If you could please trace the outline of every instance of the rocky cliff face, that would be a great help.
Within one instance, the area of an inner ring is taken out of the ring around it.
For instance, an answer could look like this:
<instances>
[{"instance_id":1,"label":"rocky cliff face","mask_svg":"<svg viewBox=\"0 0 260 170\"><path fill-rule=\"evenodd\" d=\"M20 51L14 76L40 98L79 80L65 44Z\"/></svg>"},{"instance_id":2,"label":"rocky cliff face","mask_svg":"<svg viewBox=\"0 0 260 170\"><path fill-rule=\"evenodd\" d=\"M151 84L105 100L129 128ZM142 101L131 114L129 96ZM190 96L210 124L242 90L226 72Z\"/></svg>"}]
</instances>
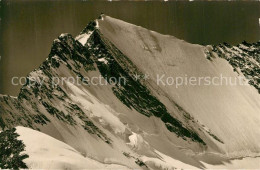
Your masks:
<instances>
[{"instance_id":1,"label":"rocky cliff face","mask_svg":"<svg viewBox=\"0 0 260 170\"><path fill-rule=\"evenodd\" d=\"M246 78L249 82L249 84L255 87L258 91L259 94L260 92L260 67L259 69L260 63L260 41L256 42L258 43L249 44L251 43L244 42L236 46L232 46L226 43L221 44L217 45L211 46L211 50L216 53L219 57L221 57L225 59L231 64L234 69L234 71L240 74L242 73Z\"/></svg>"},{"instance_id":2,"label":"rocky cliff face","mask_svg":"<svg viewBox=\"0 0 260 170\"><path fill-rule=\"evenodd\" d=\"M259 43L253 44L242 44L234 48L226 44L206 47L190 44L172 37L159 34L107 16L103 15L97 20L90 23L75 39L69 34L63 34L54 40L50 54L40 67L31 72L27 77L27 84L22 87L18 97L0 96L0 123L2 131L13 128L18 127L18 132L25 143L29 157L24 160L30 168L47 168L50 160L57 159L51 168L109 168L108 164L115 168L142 168L146 169L169 168L202 168L206 166L202 162L209 163L220 164L236 157L257 156L260 150L259 142L259 116L260 106L258 102L260 98L255 88L259 91ZM243 76L244 80L248 79L252 86L226 87L199 87L187 86L178 88L171 86L164 86L156 83L156 74L168 74L176 77L192 73L197 76L216 75L222 73L235 77ZM42 149L48 147L43 153L51 153L51 146L40 144L34 145L26 140L29 133L35 134L32 138L39 136L55 144L60 151L65 153L64 148L70 148L75 151L76 157L80 157L81 162L71 161L69 165L63 163L61 158L52 153L45 163L37 161ZM84 161L92 161L91 166L87 167ZM227 103L231 96L237 99ZM19 126L27 127L38 131L28 130ZM226 59L231 65L221 58Z\"/></svg>"}]
</instances>

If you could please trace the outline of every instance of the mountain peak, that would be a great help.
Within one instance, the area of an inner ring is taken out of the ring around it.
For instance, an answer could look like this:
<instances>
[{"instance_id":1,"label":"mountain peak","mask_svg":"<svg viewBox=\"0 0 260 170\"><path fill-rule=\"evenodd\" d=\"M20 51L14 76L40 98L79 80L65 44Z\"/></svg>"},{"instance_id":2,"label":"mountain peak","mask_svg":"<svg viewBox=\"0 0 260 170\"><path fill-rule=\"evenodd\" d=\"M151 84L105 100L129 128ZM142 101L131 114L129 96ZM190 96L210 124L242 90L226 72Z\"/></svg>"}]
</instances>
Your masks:
<instances>
[{"instance_id":1,"label":"mountain peak","mask_svg":"<svg viewBox=\"0 0 260 170\"><path fill-rule=\"evenodd\" d=\"M1 130L17 127L19 133L26 146L26 152L30 158L26 160L30 168L64 168L89 168L84 161L95 162L92 167L101 168L107 168L109 163L113 167L122 167L150 169L199 168L207 168L215 160L214 164L220 164L224 161L231 161L238 157L259 156L260 151L259 140L259 119L260 106L258 102L260 97L256 90L259 86L259 66L259 47L248 47L232 46L225 43L215 46L202 46L188 43L173 37L164 35L102 14L97 20L90 22L76 38L66 33L54 40L49 56L43 64L28 75L26 84L22 88L18 98L0 97L0 124ZM243 81L250 80L250 86L201 85L178 82L181 78L188 81L190 77L200 77L218 78L220 75L239 79L241 76ZM35 144L26 140L28 136L35 141L39 141L38 136L58 146L58 155L49 152L54 147L44 143ZM51 160L46 160L46 165L38 162L43 152L52 155ZM59 155L73 155L69 165L64 164L64 158ZM32 131L27 128L35 129L42 132ZM172 85L170 80L176 80ZM27 133L36 134L31 136Z\"/></svg>"}]
</instances>

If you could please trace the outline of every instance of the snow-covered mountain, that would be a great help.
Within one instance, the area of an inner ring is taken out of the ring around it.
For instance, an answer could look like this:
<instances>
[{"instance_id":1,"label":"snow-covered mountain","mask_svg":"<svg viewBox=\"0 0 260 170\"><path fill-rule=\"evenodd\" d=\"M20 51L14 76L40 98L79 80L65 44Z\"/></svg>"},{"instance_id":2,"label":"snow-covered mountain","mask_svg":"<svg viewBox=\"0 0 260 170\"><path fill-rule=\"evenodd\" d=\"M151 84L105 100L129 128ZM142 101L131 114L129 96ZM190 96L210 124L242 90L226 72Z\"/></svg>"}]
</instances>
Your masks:
<instances>
[{"instance_id":1,"label":"snow-covered mountain","mask_svg":"<svg viewBox=\"0 0 260 170\"><path fill-rule=\"evenodd\" d=\"M14 162L19 162L20 167L43 169L51 169L55 168L64 169L131 169L218 168L260 168L259 162L260 150L260 56L260 42L253 44L244 42L237 46L232 46L225 43L215 46L205 46L190 44L173 36L163 35L102 14L98 19L91 23L75 38L68 34L62 34L54 41L49 55L39 68L31 72L27 77L27 84L22 87L18 97L4 95L0 96L0 122L1 128L0 139L0 164L2 168L12 168ZM207 85L199 86L188 84L180 86L158 83L158 75L165 77L216 77L223 76L240 79L248 85ZM119 82L126 79L125 83Z\"/></svg>"}]
</instances>

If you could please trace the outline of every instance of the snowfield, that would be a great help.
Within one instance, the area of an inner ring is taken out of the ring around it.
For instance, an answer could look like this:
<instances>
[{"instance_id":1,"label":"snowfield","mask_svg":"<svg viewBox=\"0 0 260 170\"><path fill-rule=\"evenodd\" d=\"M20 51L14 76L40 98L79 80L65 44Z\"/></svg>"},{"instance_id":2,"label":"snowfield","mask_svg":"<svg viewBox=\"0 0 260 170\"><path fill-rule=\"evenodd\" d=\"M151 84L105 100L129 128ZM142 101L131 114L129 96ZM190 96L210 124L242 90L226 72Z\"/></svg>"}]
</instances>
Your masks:
<instances>
[{"instance_id":1,"label":"snowfield","mask_svg":"<svg viewBox=\"0 0 260 170\"><path fill-rule=\"evenodd\" d=\"M87 166L87 169L130 169L124 166L113 164L104 164L92 159L87 157L83 157L80 153L70 146L43 133L33 130L29 128L21 127L17 127L16 131L20 136L18 139L23 141L26 146L26 150L25 153L29 155L29 158L25 160L25 164L26 163L30 169L85 169Z\"/></svg>"},{"instance_id":2,"label":"snowfield","mask_svg":"<svg viewBox=\"0 0 260 170\"><path fill-rule=\"evenodd\" d=\"M81 155L80 153L70 146L43 133L33 130L29 128L21 127L16 127L16 131L20 136L18 139L23 141L26 146L26 150L23 152L29 155L29 158L24 161L30 169L85 169L87 166L87 169L131 169L124 166L113 164L105 164ZM174 168L183 169L199 169L174 159L157 151L156 152L160 157L160 159L148 157L144 156L140 158L141 160L151 167L154 167L154 169L176 169ZM206 168L213 169L239 169L243 168L252 169L258 169L260 165L260 158L241 158L243 159L232 160L222 165L212 165L202 162ZM135 142L133 138L135 138L131 136L132 140L131 142Z\"/></svg>"}]
</instances>

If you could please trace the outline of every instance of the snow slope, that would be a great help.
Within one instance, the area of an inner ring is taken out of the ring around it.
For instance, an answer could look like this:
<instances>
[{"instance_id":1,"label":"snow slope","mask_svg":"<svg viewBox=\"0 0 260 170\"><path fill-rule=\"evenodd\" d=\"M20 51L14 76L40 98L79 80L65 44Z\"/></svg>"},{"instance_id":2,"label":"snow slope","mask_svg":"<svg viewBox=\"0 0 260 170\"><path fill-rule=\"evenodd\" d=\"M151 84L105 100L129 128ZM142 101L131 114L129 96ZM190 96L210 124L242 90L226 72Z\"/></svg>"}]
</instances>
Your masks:
<instances>
[{"instance_id":1,"label":"snow slope","mask_svg":"<svg viewBox=\"0 0 260 170\"><path fill-rule=\"evenodd\" d=\"M26 146L25 154L29 155L29 158L26 159L25 162L30 169L85 169L86 167L89 169L128 169L127 167L119 165L113 164L104 164L92 159L87 157L83 157L80 153L70 146L60 141L45 134L29 128L23 127L16 127L16 132L20 135L18 139L23 141Z\"/></svg>"},{"instance_id":2,"label":"snow slope","mask_svg":"<svg viewBox=\"0 0 260 170\"><path fill-rule=\"evenodd\" d=\"M106 37L135 64L142 73L149 74L150 78L147 84L158 96L166 105L170 109L170 103L164 100L167 98L177 103L186 111L223 141L225 145L218 143L216 144L228 155L238 156L243 155L258 154L260 150L260 115L260 96L254 87L241 85L233 86L225 85L219 86L196 86L188 85L176 87L175 85L162 85L156 86L157 76L165 75L165 77L220 77L220 76L236 78L240 77L226 61L218 57L213 59L213 61L207 60L205 56L205 47L198 45L190 44L184 41L171 36L163 35L125 22L108 16L103 16L103 20L98 20L100 32Z\"/></svg>"}]
</instances>

